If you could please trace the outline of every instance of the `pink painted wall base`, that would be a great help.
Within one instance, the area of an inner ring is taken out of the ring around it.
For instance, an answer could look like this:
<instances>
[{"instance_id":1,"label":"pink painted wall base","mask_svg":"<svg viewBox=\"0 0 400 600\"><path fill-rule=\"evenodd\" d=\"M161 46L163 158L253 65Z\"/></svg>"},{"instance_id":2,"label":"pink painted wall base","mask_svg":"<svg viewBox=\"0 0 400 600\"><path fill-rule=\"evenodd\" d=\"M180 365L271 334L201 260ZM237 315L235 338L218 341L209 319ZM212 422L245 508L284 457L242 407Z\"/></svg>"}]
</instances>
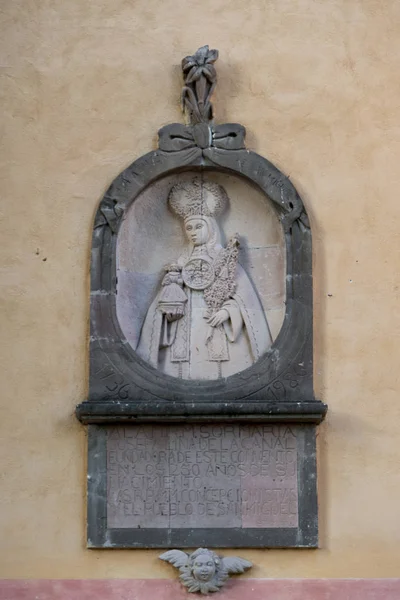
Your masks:
<instances>
[{"instance_id":1,"label":"pink painted wall base","mask_svg":"<svg viewBox=\"0 0 400 600\"><path fill-rule=\"evenodd\" d=\"M270 580L242 579L231 580L220 593L207 596L186 593L178 581L161 579L149 580L128 579L120 580L47 580L0 580L0 600L155 600L186 600L212 596L216 600L254 600L329 600L400 600L400 579L280 579Z\"/></svg>"}]
</instances>

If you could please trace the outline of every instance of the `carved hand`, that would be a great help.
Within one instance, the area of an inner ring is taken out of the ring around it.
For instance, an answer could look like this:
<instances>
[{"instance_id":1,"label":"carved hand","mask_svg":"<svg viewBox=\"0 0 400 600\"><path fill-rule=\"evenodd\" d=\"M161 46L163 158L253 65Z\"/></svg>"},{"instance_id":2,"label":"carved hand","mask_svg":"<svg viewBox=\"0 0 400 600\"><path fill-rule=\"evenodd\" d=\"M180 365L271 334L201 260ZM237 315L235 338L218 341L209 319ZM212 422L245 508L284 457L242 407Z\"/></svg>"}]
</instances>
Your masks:
<instances>
[{"instance_id":1,"label":"carved hand","mask_svg":"<svg viewBox=\"0 0 400 600\"><path fill-rule=\"evenodd\" d=\"M170 307L167 309L164 307L160 307L161 312L166 315L167 321L172 322L178 320L184 316L184 305L177 307Z\"/></svg>"},{"instance_id":2,"label":"carved hand","mask_svg":"<svg viewBox=\"0 0 400 600\"><path fill-rule=\"evenodd\" d=\"M208 322L212 327L216 327L220 325L229 319L229 312L225 309L221 309L211 317L208 321Z\"/></svg>"}]
</instances>

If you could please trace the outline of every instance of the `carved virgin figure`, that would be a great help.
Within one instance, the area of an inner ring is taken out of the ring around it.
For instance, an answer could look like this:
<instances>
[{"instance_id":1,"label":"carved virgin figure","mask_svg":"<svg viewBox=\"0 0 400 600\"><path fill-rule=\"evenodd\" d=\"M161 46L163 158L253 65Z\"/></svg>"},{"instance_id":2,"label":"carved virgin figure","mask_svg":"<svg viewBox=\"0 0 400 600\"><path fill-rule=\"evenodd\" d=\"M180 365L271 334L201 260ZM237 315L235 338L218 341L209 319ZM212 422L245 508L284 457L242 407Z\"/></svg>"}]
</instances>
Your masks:
<instances>
[{"instance_id":1,"label":"carved virgin figure","mask_svg":"<svg viewBox=\"0 0 400 600\"><path fill-rule=\"evenodd\" d=\"M229 376L250 366L269 348L272 342L271 334L263 308L252 283L238 261L239 238L235 234L224 248L221 244L221 235L216 219L227 207L229 200L223 187L215 183L196 178L192 181L179 183L171 189L168 199L171 210L182 219L185 233L188 241L187 246L176 261L167 265L160 289L149 308L143 324L137 349L138 354L156 368L170 375L186 379L216 379Z\"/></svg>"}]
</instances>

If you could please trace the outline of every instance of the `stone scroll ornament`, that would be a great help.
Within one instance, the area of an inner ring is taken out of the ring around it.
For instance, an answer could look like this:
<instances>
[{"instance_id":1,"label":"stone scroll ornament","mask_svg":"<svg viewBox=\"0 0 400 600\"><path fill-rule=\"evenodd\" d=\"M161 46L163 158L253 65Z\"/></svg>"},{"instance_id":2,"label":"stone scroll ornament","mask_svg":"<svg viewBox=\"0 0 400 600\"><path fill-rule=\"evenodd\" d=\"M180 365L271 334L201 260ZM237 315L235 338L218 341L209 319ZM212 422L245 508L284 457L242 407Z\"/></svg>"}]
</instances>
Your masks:
<instances>
[{"instance_id":1,"label":"stone scroll ornament","mask_svg":"<svg viewBox=\"0 0 400 600\"><path fill-rule=\"evenodd\" d=\"M204 594L208 594L214 592L218 592L224 585L228 579L230 574L240 574L252 567L252 563L239 557L221 557L213 551L203 548L199 548L190 555L180 550L170 550L162 554L159 558L170 563L180 571L179 577L183 585L187 588L189 592L198 592Z\"/></svg>"}]
</instances>

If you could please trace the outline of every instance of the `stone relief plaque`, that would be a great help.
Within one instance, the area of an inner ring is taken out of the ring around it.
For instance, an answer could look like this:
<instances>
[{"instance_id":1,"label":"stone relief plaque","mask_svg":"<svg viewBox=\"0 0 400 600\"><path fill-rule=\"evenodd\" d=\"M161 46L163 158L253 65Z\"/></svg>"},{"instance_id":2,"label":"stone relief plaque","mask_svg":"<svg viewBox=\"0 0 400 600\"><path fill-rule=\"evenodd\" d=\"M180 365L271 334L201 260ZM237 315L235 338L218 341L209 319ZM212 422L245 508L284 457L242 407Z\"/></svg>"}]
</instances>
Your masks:
<instances>
[{"instance_id":1,"label":"stone relief plaque","mask_svg":"<svg viewBox=\"0 0 400 600\"><path fill-rule=\"evenodd\" d=\"M116 427L108 429L107 452L107 519L110 528L181 528L200 527L205 528L298 527L297 442L297 430L287 425L229 425L225 424L199 425L184 426L147 425L140 427Z\"/></svg>"},{"instance_id":2,"label":"stone relief plaque","mask_svg":"<svg viewBox=\"0 0 400 600\"><path fill-rule=\"evenodd\" d=\"M99 536L105 536L107 546L126 547L159 547L172 546L189 547L205 545L212 547L250 547L311 546L317 544L317 520L306 515L315 511L315 478L308 478L315 465L313 426L284 424L237 424L215 423L181 425L159 424L106 426L99 428L101 436L95 435L97 469L100 460L105 476L100 488L94 472L90 477L90 499L96 504L96 522L90 522L89 544L96 547Z\"/></svg>"},{"instance_id":3,"label":"stone relief plaque","mask_svg":"<svg viewBox=\"0 0 400 600\"><path fill-rule=\"evenodd\" d=\"M203 560L210 547L316 547L318 540L315 445L315 426L324 418L327 406L315 398L313 388L313 334L311 230L304 204L290 180L266 159L245 148L245 128L237 123L215 124L211 99L216 83L215 65L219 53L205 46L182 61L183 80L182 103L188 124L173 123L159 130L158 148L136 160L112 182L101 201L94 221L91 260L90 349L89 395L76 409L77 419L89 425L88 498L88 547L163 547L179 553L179 547L198 547Z\"/></svg>"},{"instance_id":4,"label":"stone relief plaque","mask_svg":"<svg viewBox=\"0 0 400 600\"><path fill-rule=\"evenodd\" d=\"M159 131L159 148L138 159L114 180L100 204L94 223L91 274L91 325L89 398L77 407L77 416L84 424L149 419L168 421L213 418L276 420L282 418L300 422L321 422L327 407L314 398L312 348L312 270L311 233L306 210L292 183L266 159L245 148L245 128L238 124L214 124L211 98L217 79L214 65L219 53L205 46L182 62L184 81L182 100L189 125L169 124Z\"/></svg>"},{"instance_id":5,"label":"stone relief plaque","mask_svg":"<svg viewBox=\"0 0 400 600\"><path fill-rule=\"evenodd\" d=\"M129 344L144 360L163 373L186 379L216 379L228 376L252 366L270 347L282 325L285 310L285 252L283 230L272 203L266 204L259 192L236 177L212 174L202 175L188 174L167 177L148 188L131 206L123 220L117 242L117 317L122 330Z\"/></svg>"}]
</instances>

